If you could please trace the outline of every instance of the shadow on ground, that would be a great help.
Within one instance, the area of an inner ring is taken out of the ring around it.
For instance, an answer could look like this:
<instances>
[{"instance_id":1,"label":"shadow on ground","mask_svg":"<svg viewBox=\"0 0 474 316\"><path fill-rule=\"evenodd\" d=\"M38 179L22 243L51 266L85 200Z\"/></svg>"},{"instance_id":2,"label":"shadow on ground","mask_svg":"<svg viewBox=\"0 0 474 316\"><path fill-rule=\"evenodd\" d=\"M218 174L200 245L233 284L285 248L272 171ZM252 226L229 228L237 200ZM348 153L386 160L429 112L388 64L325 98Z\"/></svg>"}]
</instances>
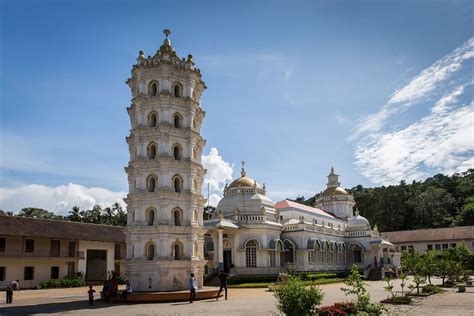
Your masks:
<instances>
[{"instance_id":1,"label":"shadow on ground","mask_svg":"<svg viewBox=\"0 0 474 316\"><path fill-rule=\"evenodd\" d=\"M15 306L15 302L11 305L1 304L0 315L27 315L43 313L56 313L72 311L79 312L89 310L95 310L99 311L100 309L107 308L116 304L103 303L102 301L95 301L93 306L88 306L88 300L81 300L83 301L64 302L52 303L48 303L31 305Z\"/></svg>"}]
</instances>

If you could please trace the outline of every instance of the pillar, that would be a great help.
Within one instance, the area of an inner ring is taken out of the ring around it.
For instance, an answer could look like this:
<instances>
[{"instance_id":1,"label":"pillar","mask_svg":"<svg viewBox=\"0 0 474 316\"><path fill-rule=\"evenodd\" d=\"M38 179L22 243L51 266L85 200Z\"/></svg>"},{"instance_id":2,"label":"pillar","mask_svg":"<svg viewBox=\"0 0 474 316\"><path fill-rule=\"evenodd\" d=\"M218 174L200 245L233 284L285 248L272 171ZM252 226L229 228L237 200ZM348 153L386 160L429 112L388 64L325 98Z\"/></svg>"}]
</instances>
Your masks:
<instances>
[{"instance_id":1,"label":"pillar","mask_svg":"<svg viewBox=\"0 0 474 316\"><path fill-rule=\"evenodd\" d=\"M220 270L223 270L224 268L223 255L223 229L218 229L218 265Z\"/></svg>"}]
</instances>

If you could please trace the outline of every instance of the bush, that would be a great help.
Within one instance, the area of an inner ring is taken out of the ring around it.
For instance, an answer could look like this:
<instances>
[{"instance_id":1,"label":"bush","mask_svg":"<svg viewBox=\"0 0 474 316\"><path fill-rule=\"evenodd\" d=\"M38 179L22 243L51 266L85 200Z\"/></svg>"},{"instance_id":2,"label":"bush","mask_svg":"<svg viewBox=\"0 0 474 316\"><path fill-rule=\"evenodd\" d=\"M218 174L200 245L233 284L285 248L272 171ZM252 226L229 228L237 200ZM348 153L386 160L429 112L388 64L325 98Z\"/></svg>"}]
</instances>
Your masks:
<instances>
[{"instance_id":1,"label":"bush","mask_svg":"<svg viewBox=\"0 0 474 316\"><path fill-rule=\"evenodd\" d=\"M435 285L430 284L425 286L422 289L422 293L428 293L435 294L439 293L443 291L440 287Z\"/></svg>"},{"instance_id":2,"label":"bush","mask_svg":"<svg viewBox=\"0 0 474 316\"><path fill-rule=\"evenodd\" d=\"M63 288L78 287L85 286L85 283L83 279L69 279L66 278L62 279L54 279L41 281L39 284L42 289L53 288Z\"/></svg>"},{"instance_id":3,"label":"bush","mask_svg":"<svg viewBox=\"0 0 474 316\"><path fill-rule=\"evenodd\" d=\"M274 289L274 295L278 302L277 306L278 310L286 315L293 316L309 315L314 314L316 310L316 306L322 302L324 294L319 287L312 286L308 287L297 277L293 276L289 276L289 281L286 283L282 283Z\"/></svg>"},{"instance_id":4,"label":"bush","mask_svg":"<svg viewBox=\"0 0 474 316\"><path fill-rule=\"evenodd\" d=\"M124 276L118 276L117 278L118 284L122 285L125 284L126 284L127 280Z\"/></svg>"},{"instance_id":5,"label":"bush","mask_svg":"<svg viewBox=\"0 0 474 316\"><path fill-rule=\"evenodd\" d=\"M340 316L353 315L357 314L357 309L354 303L349 302L345 303L344 302L340 303L335 303L334 305L322 307L317 309L317 315L324 316Z\"/></svg>"},{"instance_id":6,"label":"bush","mask_svg":"<svg viewBox=\"0 0 474 316\"><path fill-rule=\"evenodd\" d=\"M319 273L313 274L315 273L310 273L305 275L305 279L309 280L313 280L324 279L336 278L338 276L334 273Z\"/></svg>"},{"instance_id":7,"label":"bush","mask_svg":"<svg viewBox=\"0 0 474 316\"><path fill-rule=\"evenodd\" d=\"M228 280L227 284L230 285L238 285L246 283L272 283L276 282L277 278L277 276L234 276L236 277L232 277L228 278Z\"/></svg>"},{"instance_id":8,"label":"bush","mask_svg":"<svg viewBox=\"0 0 474 316\"><path fill-rule=\"evenodd\" d=\"M393 296L395 297L388 298L384 300L380 301L383 303L396 304L409 304L412 302L412 298L408 296Z\"/></svg>"}]
</instances>

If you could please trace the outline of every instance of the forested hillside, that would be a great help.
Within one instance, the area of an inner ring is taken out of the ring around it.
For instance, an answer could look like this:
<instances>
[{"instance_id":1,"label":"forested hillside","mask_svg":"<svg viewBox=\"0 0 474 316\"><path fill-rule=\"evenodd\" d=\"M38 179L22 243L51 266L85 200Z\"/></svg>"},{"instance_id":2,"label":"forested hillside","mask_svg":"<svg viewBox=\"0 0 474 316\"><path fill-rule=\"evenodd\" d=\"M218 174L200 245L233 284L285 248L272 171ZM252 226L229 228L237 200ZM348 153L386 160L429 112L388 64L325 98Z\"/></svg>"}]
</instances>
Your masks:
<instances>
[{"instance_id":1,"label":"forested hillside","mask_svg":"<svg viewBox=\"0 0 474 316\"><path fill-rule=\"evenodd\" d=\"M439 174L420 182L407 183L403 181L396 185L368 188L358 185L350 190L354 197L361 215L367 218L372 225L377 224L379 231L412 230L414 229L474 225L474 169L469 169L468 171L450 176ZM313 206L317 196L309 199L298 197L295 201Z\"/></svg>"}]
</instances>

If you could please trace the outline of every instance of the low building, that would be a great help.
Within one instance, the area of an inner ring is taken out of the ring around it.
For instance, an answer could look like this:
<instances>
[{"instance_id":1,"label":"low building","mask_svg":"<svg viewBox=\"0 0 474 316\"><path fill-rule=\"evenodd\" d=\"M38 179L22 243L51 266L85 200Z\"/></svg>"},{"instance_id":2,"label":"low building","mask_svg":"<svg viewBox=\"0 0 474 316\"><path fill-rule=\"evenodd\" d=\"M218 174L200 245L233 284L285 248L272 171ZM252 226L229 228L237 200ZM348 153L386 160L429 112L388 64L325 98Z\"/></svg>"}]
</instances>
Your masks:
<instances>
[{"instance_id":1,"label":"low building","mask_svg":"<svg viewBox=\"0 0 474 316\"><path fill-rule=\"evenodd\" d=\"M383 232L381 235L395 245L399 251L414 249L418 251L422 251L441 250L459 246L461 243L465 243L468 248L474 253L474 226L462 226L460 227L441 228L431 229L426 229L403 231Z\"/></svg>"},{"instance_id":2,"label":"low building","mask_svg":"<svg viewBox=\"0 0 474 316\"><path fill-rule=\"evenodd\" d=\"M119 274L124 271L122 267L126 256L125 229L120 227L52 220L28 218L15 216L0 216L0 282L6 281L19 280L22 288L35 288L42 280L66 278L72 278L82 275L86 281L99 281L107 279L107 271L114 271Z\"/></svg>"}]
</instances>

